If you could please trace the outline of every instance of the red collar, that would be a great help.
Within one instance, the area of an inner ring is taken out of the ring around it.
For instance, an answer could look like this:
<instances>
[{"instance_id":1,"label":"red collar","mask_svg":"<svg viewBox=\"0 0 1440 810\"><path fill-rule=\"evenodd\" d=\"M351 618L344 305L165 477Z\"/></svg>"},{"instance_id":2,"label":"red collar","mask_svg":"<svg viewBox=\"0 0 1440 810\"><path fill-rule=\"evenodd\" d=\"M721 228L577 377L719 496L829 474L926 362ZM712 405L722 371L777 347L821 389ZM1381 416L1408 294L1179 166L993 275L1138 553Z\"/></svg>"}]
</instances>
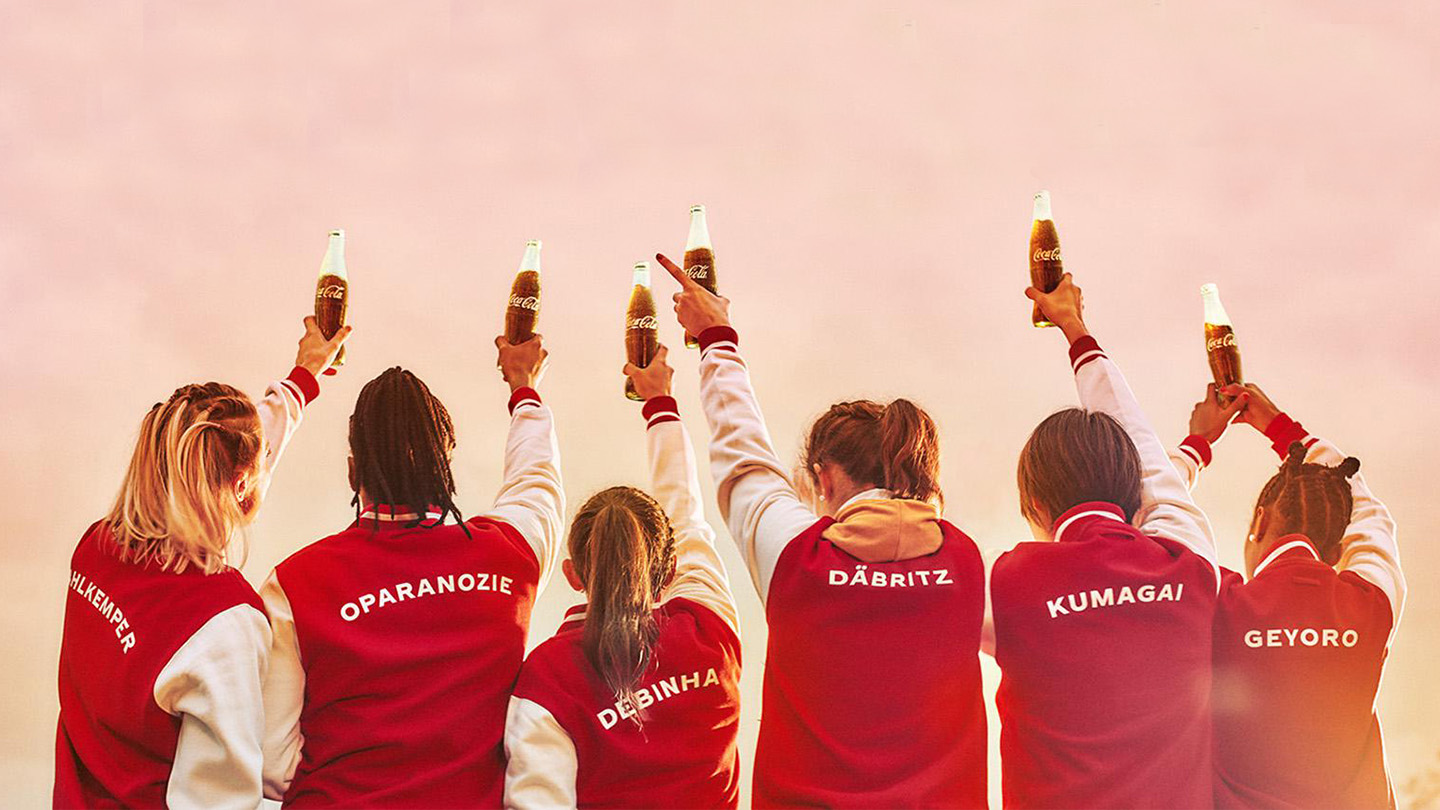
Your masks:
<instances>
[{"instance_id":1,"label":"red collar","mask_svg":"<svg viewBox=\"0 0 1440 810\"><path fill-rule=\"evenodd\" d=\"M1078 523L1084 523L1099 520L1113 520L1128 525L1122 508L1112 503L1100 501L1093 501L1079 504L1067 510L1058 517L1053 525L1053 535L1056 542L1062 541L1065 531ZM1081 535L1072 532L1072 538L1078 539Z\"/></svg>"},{"instance_id":2,"label":"red collar","mask_svg":"<svg viewBox=\"0 0 1440 810\"><path fill-rule=\"evenodd\" d=\"M1308 538L1301 534L1293 534L1284 536L1278 540L1276 545L1255 568L1251 578L1257 577L1272 564L1282 560L1286 562L1297 560L1322 562L1317 552Z\"/></svg>"},{"instance_id":3,"label":"red collar","mask_svg":"<svg viewBox=\"0 0 1440 810\"><path fill-rule=\"evenodd\" d=\"M432 504L428 506L423 514L416 511L413 507L406 505L384 504L368 504L362 503L359 522L372 521L382 524L401 524L419 521L438 521L442 518L443 512L442 507Z\"/></svg>"}]
</instances>

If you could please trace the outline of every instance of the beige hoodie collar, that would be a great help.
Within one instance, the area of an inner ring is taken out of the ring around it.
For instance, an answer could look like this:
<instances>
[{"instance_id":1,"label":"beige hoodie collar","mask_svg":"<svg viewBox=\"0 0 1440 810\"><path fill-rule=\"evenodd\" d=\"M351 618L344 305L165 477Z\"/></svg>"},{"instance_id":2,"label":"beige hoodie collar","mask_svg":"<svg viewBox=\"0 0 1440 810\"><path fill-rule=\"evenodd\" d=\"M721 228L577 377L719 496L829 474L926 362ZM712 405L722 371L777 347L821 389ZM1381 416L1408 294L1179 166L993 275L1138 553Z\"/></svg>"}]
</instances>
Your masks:
<instances>
[{"instance_id":1,"label":"beige hoodie collar","mask_svg":"<svg viewBox=\"0 0 1440 810\"><path fill-rule=\"evenodd\" d=\"M890 562L912 559L933 553L942 545L943 535L939 525L939 512L933 503L896 497L888 490L876 488L858 493L843 504L835 515L835 522L822 531L822 537L863 562Z\"/></svg>"}]
</instances>

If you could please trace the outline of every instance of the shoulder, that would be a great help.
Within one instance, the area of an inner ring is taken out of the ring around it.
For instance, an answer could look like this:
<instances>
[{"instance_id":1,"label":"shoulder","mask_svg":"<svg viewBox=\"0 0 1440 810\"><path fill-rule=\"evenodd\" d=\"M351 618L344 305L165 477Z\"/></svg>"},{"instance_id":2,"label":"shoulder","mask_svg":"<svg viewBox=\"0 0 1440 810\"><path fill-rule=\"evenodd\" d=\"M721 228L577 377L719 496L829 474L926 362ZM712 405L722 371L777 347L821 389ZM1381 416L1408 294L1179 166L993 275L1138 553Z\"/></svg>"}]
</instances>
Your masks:
<instances>
[{"instance_id":1,"label":"shoulder","mask_svg":"<svg viewBox=\"0 0 1440 810\"><path fill-rule=\"evenodd\" d=\"M580 631L562 628L557 634L537 645L524 660L514 690L515 696L541 703L545 703L544 697L554 693L560 685L573 677L580 663L584 661Z\"/></svg>"},{"instance_id":2,"label":"shoulder","mask_svg":"<svg viewBox=\"0 0 1440 810\"><path fill-rule=\"evenodd\" d=\"M981 554L978 544L967 534L948 520L942 519L939 522L941 528L945 548L953 553L958 553L967 557L973 557L976 562L981 562Z\"/></svg>"},{"instance_id":3,"label":"shoulder","mask_svg":"<svg viewBox=\"0 0 1440 810\"><path fill-rule=\"evenodd\" d=\"M369 532L353 525L344 530L312 542L298 549L275 566L277 574L293 569L307 567L309 564L324 560L336 554L342 554L361 543L362 537Z\"/></svg>"},{"instance_id":4,"label":"shoulder","mask_svg":"<svg viewBox=\"0 0 1440 810\"><path fill-rule=\"evenodd\" d=\"M493 517L477 516L469 519L464 523L476 539L488 536L496 542L513 551L515 555L533 564L538 571L540 564L533 547L515 527L503 520Z\"/></svg>"},{"instance_id":5,"label":"shoulder","mask_svg":"<svg viewBox=\"0 0 1440 810\"><path fill-rule=\"evenodd\" d=\"M689 625L697 635L711 636L738 644L739 640L736 630L713 609L700 602L684 597L674 597L659 605L655 611L657 622L662 626L662 633L680 630L683 625Z\"/></svg>"}]
</instances>

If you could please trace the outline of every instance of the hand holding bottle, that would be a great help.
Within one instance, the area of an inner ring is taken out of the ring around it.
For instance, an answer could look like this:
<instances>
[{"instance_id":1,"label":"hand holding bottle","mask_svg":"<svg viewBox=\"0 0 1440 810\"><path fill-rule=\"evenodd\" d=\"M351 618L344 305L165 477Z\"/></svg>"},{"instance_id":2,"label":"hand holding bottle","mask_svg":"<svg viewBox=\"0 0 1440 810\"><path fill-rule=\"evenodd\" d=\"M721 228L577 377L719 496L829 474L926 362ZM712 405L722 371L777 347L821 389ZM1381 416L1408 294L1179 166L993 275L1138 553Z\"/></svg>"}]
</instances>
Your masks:
<instances>
[{"instance_id":1,"label":"hand holding bottle","mask_svg":"<svg viewBox=\"0 0 1440 810\"><path fill-rule=\"evenodd\" d=\"M657 253L656 258L660 263L681 286L682 290L673 296L677 318L686 332L698 338L708 329L718 326L730 326L730 320L728 315L729 299L711 292L685 274L683 270L665 256Z\"/></svg>"}]
</instances>

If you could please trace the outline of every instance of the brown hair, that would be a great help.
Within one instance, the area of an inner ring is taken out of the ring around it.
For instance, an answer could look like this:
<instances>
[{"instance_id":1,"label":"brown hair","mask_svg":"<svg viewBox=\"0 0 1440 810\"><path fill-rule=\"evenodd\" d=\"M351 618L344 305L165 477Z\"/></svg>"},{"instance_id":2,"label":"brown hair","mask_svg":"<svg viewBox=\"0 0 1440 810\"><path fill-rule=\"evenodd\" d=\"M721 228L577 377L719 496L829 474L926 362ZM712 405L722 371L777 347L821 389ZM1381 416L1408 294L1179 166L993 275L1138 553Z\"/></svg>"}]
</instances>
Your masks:
<instances>
[{"instance_id":1,"label":"brown hair","mask_svg":"<svg viewBox=\"0 0 1440 810\"><path fill-rule=\"evenodd\" d=\"M925 411L907 399L897 399L884 406L867 399L834 404L813 423L803 453L805 469L813 481L815 466L833 462L856 484L882 487L903 498L935 502L943 506L943 496L939 484L939 447L937 426Z\"/></svg>"},{"instance_id":2,"label":"brown hair","mask_svg":"<svg viewBox=\"0 0 1440 810\"><path fill-rule=\"evenodd\" d=\"M571 524L568 543L572 564L589 597L581 645L588 659L617 698L634 706L635 687L650 665L658 630L651 611L671 576L675 560L674 538L668 517L655 499L636 488L619 486L596 493L582 506ZM638 724L642 722L637 711L634 720Z\"/></svg>"},{"instance_id":3,"label":"brown hair","mask_svg":"<svg viewBox=\"0 0 1440 810\"><path fill-rule=\"evenodd\" d=\"M157 563L161 569L181 572L191 565L212 574L224 568L227 549L237 529L251 520L258 506L257 474L264 442L262 429L255 406L243 392L224 384L214 382L182 386L163 403L156 403L143 420L122 487L106 519L122 559L140 564ZM252 473L246 492L237 493L234 487L237 478Z\"/></svg>"},{"instance_id":4,"label":"brown hair","mask_svg":"<svg viewBox=\"0 0 1440 810\"><path fill-rule=\"evenodd\" d=\"M461 521L460 513L454 502L455 486L451 468L451 457L456 444L454 427L447 409L414 373L397 366L386 370L363 387L349 422L349 445L355 463L357 495L360 488L380 503L409 506L422 516L429 505L438 505L441 510L441 524L450 513Z\"/></svg>"},{"instance_id":5,"label":"brown hair","mask_svg":"<svg viewBox=\"0 0 1440 810\"><path fill-rule=\"evenodd\" d=\"M1354 500L1348 479L1358 471L1361 462L1353 457L1347 457L1336 467L1304 462L1306 449L1299 441L1290 445L1287 456L1279 470L1263 487L1257 500L1256 509L1263 507L1273 516L1274 525L1280 534L1303 534L1314 545L1322 560L1331 565L1338 563L1342 551L1340 543L1350 520Z\"/></svg>"},{"instance_id":6,"label":"brown hair","mask_svg":"<svg viewBox=\"0 0 1440 810\"><path fill-rule=\"evenodd\" d=\"M1138 453L1131 439L1116 419L1103 412L1071 408L1051 414L1035 428L1020 454L1017 472L1021 514L1036 525L1043 523L1036 504L1053 520L1075 505L1091 501L1102 501L1120 506L1129 522L1140 507L1142 470Z\"/></svg>"}]
</instances>

